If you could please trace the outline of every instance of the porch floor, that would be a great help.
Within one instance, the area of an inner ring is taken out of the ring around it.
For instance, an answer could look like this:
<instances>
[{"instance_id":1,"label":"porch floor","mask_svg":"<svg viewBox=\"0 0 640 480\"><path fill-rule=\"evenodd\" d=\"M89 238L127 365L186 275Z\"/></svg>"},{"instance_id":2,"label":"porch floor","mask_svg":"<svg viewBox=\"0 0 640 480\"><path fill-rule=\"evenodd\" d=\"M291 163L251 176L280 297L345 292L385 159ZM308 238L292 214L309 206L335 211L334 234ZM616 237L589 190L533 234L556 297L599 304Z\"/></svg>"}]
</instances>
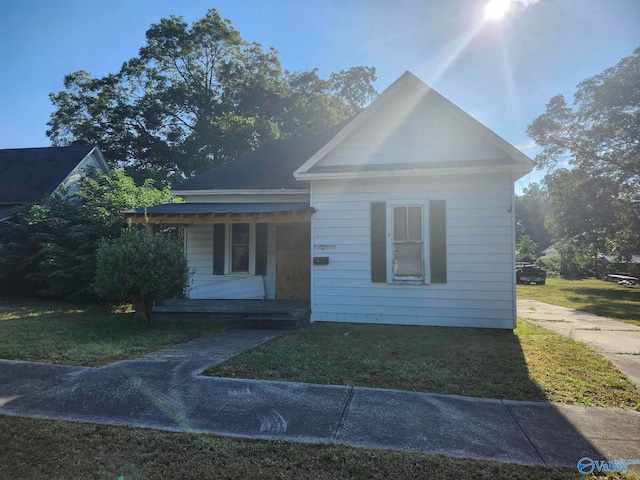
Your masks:
<instances>
[{"instance_id":1,"label":"porch floor","mask_svg":"<svg viewBox=\"0 0 640 480\"><path fill-rule=\"evenodd\" d=\"M310 303L306 300L250 300L236 299L232 300L210 299L174 299L167 300L161 305L155 305L152 311L162 313L204 313L227 314L254 315L278 314L298 316L308 315L310 308Z\"/></svg>"}]
</instances>

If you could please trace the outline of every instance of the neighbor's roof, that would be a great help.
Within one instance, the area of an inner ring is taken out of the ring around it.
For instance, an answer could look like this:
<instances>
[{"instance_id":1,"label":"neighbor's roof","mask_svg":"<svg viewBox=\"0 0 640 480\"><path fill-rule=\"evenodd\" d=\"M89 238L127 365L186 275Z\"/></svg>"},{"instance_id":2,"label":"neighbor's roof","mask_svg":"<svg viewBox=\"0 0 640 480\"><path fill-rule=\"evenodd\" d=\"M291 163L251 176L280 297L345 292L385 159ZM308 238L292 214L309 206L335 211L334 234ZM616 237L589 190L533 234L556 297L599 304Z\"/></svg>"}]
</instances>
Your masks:
<instances>
[{"instance_id":1,"label":"neighbor's roof","mask_svg":"<svg viewBox=\"0 0 640 480\"><path fill-rule=\"evenodd\" d=\"M268 190L281 189L303 189L308 187L308 183L296 181L292 173L305 162L341 130L348 121L345 121L325 131L314 136L308 137L273 141L226 163L201 174L175 187L174 192L197 190L227 190L260 189Z\"/></svg>"},{"instance_id":2,"label":"neighbor's roof","mask_svg":"<svg viewBox=\"0 0 640 480\"><path fill-rule=\"evenodd\" d=\"M1 222L8 219L13 217L15 214L15 206L5 206L7 207L0 206L0 222Z\"/></svg>"},{"instance_id":3,"label":"neighbor's roof","mask_svg":"<svg viewBox=\"0 0 640 480\"><path fill-rule=\"evenodd\" d=\"M76 145L72 146L12 149L6 149L0 150L0 204L17 204L37 202L46 196L53 193L71 172L95 147L94 145Z\"/></svg>"}]
</instances>

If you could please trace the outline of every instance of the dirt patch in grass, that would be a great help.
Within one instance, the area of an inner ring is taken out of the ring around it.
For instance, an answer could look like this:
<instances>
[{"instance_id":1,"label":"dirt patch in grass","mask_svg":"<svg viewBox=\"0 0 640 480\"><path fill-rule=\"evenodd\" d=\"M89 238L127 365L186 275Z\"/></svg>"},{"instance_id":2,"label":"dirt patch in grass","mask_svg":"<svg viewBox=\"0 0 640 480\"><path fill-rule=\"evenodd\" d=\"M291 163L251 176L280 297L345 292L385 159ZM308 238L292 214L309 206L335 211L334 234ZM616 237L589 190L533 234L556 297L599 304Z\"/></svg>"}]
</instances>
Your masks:
<instances>
[{"instance_id":1,"label":"dirt patch in grass","mask_svg":"<svg viewBox=\"0 0 640 480\"><path fill-rule=\"evenodd\" d=\"M548 278L545 286L527 285L517 285L517 299L530 299L570 308L616 319L640 326L640 287L631 288L617 285L613 283L595 279L575 280L568 280L553 278Z\"/></svg>"},{"instance_id":2,"label":"dirt patch in grass","mask_svg":"<svg viewBox=\"0 0 640 480\"><path fill-rule=\"evenodd\" d=\"M204 435L172 433L148 430L7 417L0 416L0 478L30 478L65 479L74 478L117 479L200 479L204 478L231 479L263 478L324 479L364 478L395 479L421 478L428 479L517 479L532 480L597 478L579 474L576 469L521 466L474 460L454 459L439 455L360 449L331 445L308 445L278 442L237 440Z\"/></svg>"},{"instance_id":3,"label":"dirt patch in grass","mask_svg":"<svg viewBox=\"0 0 640 480\"><path fill-rule=\"evenodd\" d=\"M221 331L226 326L217 324L189 323L174 321L159 321L149 328L145 328L128 307L73 305L50 302L22 302L0 299L0 358L5 359L46 362L72 365L99 366L121 360L139 357L156 350L192 340L199 337Z\"/></svg>"},{"instance_id":4,"label":"dirt patch in grass","mask_svg":"<svg viewBox=\"0 0 640 480\"><path fill-rule=\"evenodd\" d=\"M503 399L538 401L555 401L567 403L640 409L640 391L605 358L586 346L520 319L516 331L486 329L318 323L301 330L288 333L265 344L248 350L233 358L206 371L205 375L216 376L293 381L324 384L334 384L386 388Z\"/></svg>"}]
</instances>

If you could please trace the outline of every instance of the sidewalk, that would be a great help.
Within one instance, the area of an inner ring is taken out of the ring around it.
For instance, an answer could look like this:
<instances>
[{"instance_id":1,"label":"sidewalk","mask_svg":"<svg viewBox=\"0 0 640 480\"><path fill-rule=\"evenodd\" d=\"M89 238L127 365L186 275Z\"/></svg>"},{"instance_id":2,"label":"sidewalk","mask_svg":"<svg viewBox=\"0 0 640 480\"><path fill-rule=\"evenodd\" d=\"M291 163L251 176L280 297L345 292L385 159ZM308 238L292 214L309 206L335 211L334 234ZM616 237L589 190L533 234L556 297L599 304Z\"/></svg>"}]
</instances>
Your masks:
<instances>
[{"instance_id":1,"label":"sidewalk","mask_svg":"<svg viewBox=\"0 0 640 480\"><path fill-rule=\"evenodd\" d=\"M626 375L640 387L640 327L624 322L534 300L518 300L518 317L531 321L536 324L584 343L590 346L609 359Z\"/></svg>"},{"instance_id":2,"label":"sidewalk","mask_svg":"<svg viewBox=\"0 0 640 480\"><path fill-rule=\"evenodd\" d=\"M359 447L426 451L451 456L522 464L576 467L579 458L589 457L595 460L640 459L640 412L545 403L512 401L379 389L197 376L206 366L222 361L248 346L262 343L277 334L271 331L229 330L219 335L151 354L143 359L119 362L99 368L90 368L0 360L0 414L221 435L235 437L306 442L332 442Z\"/></svg>"}]
</instances>

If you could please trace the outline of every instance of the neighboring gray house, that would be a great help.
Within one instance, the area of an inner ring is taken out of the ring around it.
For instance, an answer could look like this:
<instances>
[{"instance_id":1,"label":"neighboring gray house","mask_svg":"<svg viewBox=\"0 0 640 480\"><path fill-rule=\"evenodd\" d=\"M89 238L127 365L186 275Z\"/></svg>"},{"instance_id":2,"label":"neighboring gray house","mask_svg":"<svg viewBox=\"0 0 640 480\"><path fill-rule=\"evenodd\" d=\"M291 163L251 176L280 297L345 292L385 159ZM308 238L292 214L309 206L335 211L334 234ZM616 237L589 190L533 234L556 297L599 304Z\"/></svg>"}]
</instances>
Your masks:
<instances>
[{"instance_id":1,"label":"neighboring gray house","mask_svg":"<svg viewBox=\"0 0 640 480\"><path fill-rule=\"evenodd\" d=\"M516 327L515 267L514 182L533 168L533 161L407 71L356 117L312 138L275 141L190 180L174 189L186 202L129 211L124 214L135 222L185 224L185 244L189 265L195 272L189 298L309 299L312 321L327 321L507 328Z\"/></svg>"},{"instance_id":2,"label":"neighboring gray house","mask_svg":"<svg viewBox=\"0 0 640 480\"><path fill-rule=\"evenodd\" d=\"M88 167L93 166L108 172L109 168L99 148L93 145L73 145L75 146L10 149L0 149L0 221L7 220L14 215L15 207L20 205L36 203L57 191L63 186L70 196L77 190L79 181Z\"/></svg>"}]
</instances>

